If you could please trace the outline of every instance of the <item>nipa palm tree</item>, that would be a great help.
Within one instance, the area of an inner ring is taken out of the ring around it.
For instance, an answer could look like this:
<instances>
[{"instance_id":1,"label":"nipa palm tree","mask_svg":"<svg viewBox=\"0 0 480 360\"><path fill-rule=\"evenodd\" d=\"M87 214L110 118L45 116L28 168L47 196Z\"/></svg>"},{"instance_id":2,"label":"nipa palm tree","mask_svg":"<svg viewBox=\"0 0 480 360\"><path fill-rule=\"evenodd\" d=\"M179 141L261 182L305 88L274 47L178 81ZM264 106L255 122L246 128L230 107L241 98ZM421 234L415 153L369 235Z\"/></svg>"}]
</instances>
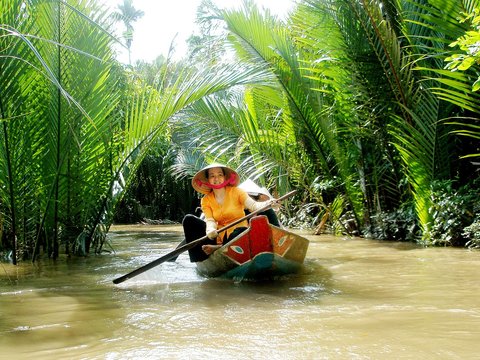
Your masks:
<instances>
[{"instance_id":1,"label":"nipa palm tree","mask_svg":"<svg viewBox=\"0 0 480 360\"><path fill-rule=\"evenodd\" d=\"M8 244L1 245L13 250L15 262L17 253L23 258L35 258L42 253L56 259L63 244L67 253L87 254L91 251L100 252L103 244L101 233L109 229L116 204L135 175L136 170L151 145L161 136L168 137L168 120L201 98L233 86L266 81L267 76L264 70L253 67L240 73L235 65L179 73L174 82L157 88L134 82L126 87L125 94L118 83L127 77L113 59L112 38L101 25L105 22L105 14L91 2L41 0L31 3L20 0L14 0L0 3L0 50L0 83L2 90L0 106L0 214L1 227L8 235Z\"/></svg>"},{"instance_id":2,"label":"nipa palm tree","mask_svg":"<svg viewBox=\"0 0 480 360\"><path fill-rule=\"evenodd\" d=\"M133 39L133 35L134 31L133 23L137 21L144 16L144 11L136 9L133 5L133 0L123 0L123 4L119 4L117 7L118 11L113 13L112 15L115 20L123 23L125 27L125 31L123 32L123 36L128 52L128 56L130 66L131 64L131 47Z\"/></svg>"},{"instance_id":3,"label":"nipa palm tree","mask_svg":"<svg viewBox=\"0 0 480 360\"><path fill-rule=\"evenodd\" d=\"M263 17L251 2L245 2L243 10L219 11L218 17L224 20L229 30L229 38L243 62L262 64L275 75L276 83L267 91L257 89L256 98L266 95L252 105L247 91L248 117L235 115L240 127L254 135L247 148L243 141L244 157L239 159L240 165L256 156L258 165L275 153L277 140L262 148L259 144L266 145L265 137L290 136L289 154L298 154L297 161L283 162L279 156L264 169L266 173L285 163L290 178L310 189L310 194L330 212L341 203L340 213L352 212L358 228L368 235L371 224L382 218L383 213L395 211L402 205L413 203L424 239L428 244L428 235L433 219L431 185L435 180L451 178L458 168L457 153L453 147L451 130L442 120L458 113L458 108L445 104L444 99L472 105L477 97L463 95L466 88L459 80L461 76L443 70L448 45L465 32L465 27L457 19L465 8L471 12L478 6L477 1L432 0L422 1L305 0L301 2L287 24L280 24L267 15ZM215 106L211 117L218 125L208 130L209 139L219 141L208 145L196 142L203 153L210 151L212 157L225 156L226 152L222 145L233 127L226 125L235 112L223 111L226 117L214 116L220 109ZM276 131L268 132L267 118L277 126Z\"/></svg>"}]
</instances>

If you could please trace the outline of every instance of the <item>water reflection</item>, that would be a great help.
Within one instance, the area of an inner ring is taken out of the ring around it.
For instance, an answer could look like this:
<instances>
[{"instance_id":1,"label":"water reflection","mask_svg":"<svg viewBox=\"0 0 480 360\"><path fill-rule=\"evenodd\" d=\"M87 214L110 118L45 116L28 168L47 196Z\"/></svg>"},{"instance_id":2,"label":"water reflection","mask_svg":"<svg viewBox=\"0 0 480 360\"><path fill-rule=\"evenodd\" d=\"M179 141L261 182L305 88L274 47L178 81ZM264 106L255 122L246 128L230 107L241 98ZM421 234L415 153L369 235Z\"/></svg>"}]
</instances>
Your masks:
<instances>
[{"instance_id":1,"label":"water reflection","mask_svg":"<svg viewBox=\"0 0 480 360\"><path fill-rule=\"evenodd\" d=\"M478 278L480 267L479 254L459 249L425 249L409 244L326 237L309 237L312 241L303 270L299 273L269 281L237 283L229 280L207 279L199 276L185 253L175 262L167 262L119 285L111 284L113 279L154 260L174 248L182 240L180 227L158 227L145 232L127 229L109 234L116 254L77 259L65 259L55 262L44 260L34 265L27 263L17 267L0 263L0 358L35 359L67 358L72 359L175 359L179 358L200 359L280 359L291 358L324 359L444 359L475 359L480 348L480 312Z\"/></svg>"}]
</instances>

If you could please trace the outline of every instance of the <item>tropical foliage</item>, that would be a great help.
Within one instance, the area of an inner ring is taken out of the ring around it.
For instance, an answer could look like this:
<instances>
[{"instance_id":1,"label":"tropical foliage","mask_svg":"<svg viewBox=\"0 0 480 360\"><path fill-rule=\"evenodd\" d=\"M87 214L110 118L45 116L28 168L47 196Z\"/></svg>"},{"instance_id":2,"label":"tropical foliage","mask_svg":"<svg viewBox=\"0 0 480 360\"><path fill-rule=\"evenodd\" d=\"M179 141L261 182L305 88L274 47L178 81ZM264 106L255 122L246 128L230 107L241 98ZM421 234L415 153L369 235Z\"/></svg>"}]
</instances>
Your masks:
<instances>
[{"instance_id":1,"label":"tropical foliage","mask_svg":"<svg viewBox=\"0 0 480 360\"><path fill-rule=\"evenodd\" d=\"M133 5L132 0L124 0L123 3L118 5L117 8L118 10L111 15L115 21L122 22L125 27L125 30L122 35L126 46L128 51L129 64L131 64L131 47L133 40L133 36L134 30L133 23L137 21L144 16L144 12L135 8Z\"/></svg>"},{"instance_id":2,"label":"tropical foliage","mask_svg":"<svg viewBox=\"0 0 480 360\"><path fill-rule=\"evenodd\" d=\"M2 92L0 115L2 127L0 138L0 174L1 178L0 201L5 242L13 248L14 262L17 248L22 258L33 257L42 247L49 256L58 257L60 237L68 238L65 251L88 251L103 209L107 204L103 199L111 185L111 154L118 151L118 143L112 131L122 125L113 115L119 99L119 92L115 90L115 78L110 75L114 70L108 34L96 24L102 16L98 8L94 17L86 18L85 11L96 11L94 5L85 1L76 4L74 9L69 3L60 1L13 1L0 2L2 55L0 59L0 77ZM89 233L88 239L80 244L71 240L84 231Z\"/></svg>"},{"instance_id":3,"label":"tropical foliage","mask_svg":"<svg viewBox=\"0 0 480 360\"><path fill-rule=\"evenodd\" d=\"M425 244L479 246L478 153L479 126L478 63L478 0L306 0L299 2L286 21L280 20L246 0L240 9L228 10L216 9L206 2L200 12L204 36L190 38L192 51L186 60L175 63L161 57L154 63L125 67L114 60L113 46L117 40L110 35L109 14L93 0L0 0L0 248L12 250L12 258L34 259L42 253L57 259L61 246L68 255L100 252L119 204L124 211L135 200L144 206L138 217L181 217L193 196L185 186L176 187L172 175L187 180L202 165L214 160L223 162L270 189L275 196L296 187L300 192L284 214L284 222L344 233L399 240L414 239ZM218 33L217 24L226 26L226 32ZM170 210L160 213L148 205Z\"/></svg>"},{"instance_id":4,"label":"tropical foliage","mask_svg":"<svg viewBox=\"0 0 480 360\"><path fill-rule=\"evenodd\" d=\"M15 263L17 256L34 259L40 252L54 258L58 257L60 245L64 246L66 253L85 254L91 251L100 252L117 203L132 180L148 149L161 137L169 139L168 119L202 97L232 86L269 80L263 72L251 67L241 73L233 71L234 65L226 66L221 69L207 68L202 71L183 71L168 83L165 76L159 78L156 87L146 86L135 76L130 75L113 60L112 47L113 39L102 25L107 23L107 13L90 1L18 1L0 1L1 33L0 79L2 91L0 114L2 129L0 137L0 205L2 237L2 248L12 249L12 258Z\"/></svg>"},{"instance_id":5,"label":"tropical foliage","mask_svg":"<svg viewBox=\"0 0 480 360\"><path fill-rule=\"evenodd\" d=\"M228 94L195 104L193 112L183 123L200 131L185 137L189 140L187 148L216 159L228 162L276 190L284 183L305 189L304 199L310 203L299 213L304 219L306 211L316 223L329 218L333 230L383 238L395 234L403 239L416 239L426 244L435 244L438 224L434 192L434 182L457 178L456 186L472 186L478 166L464 157L473 155L478 145L473 140L457 137L459 133L478 139L477 98L470 90L476 78L468 74L445 70L446 60L454 51L450 45L469 30L470 22L458 20L465 12L474 13L478 4L474 1L439 0L403 1L308 0L300 2L285 24L248 2L239 10L218 10L207 20L222 19L227 25L229 41L243 63L265 64L276 78L275 87L249 88L241 93Z\"/></svg>"},{"instance_id":6,"label":"tropical foliage","mask_svg":"<svg viewBox=\"0 0 480 360\"><path fill-rule=\"evenodd\" d=\"M139 222L154 224L175 222L179 223L187 213L193 212L198 205L195 200L194 193L189 180L179 181L174 178L170 169L176 159L175 149L171 145L170 139L160 138L152 146L141 163L129 186L116 209L114 219L114 223L130 224Z\"/></svg>"}]
</instances>

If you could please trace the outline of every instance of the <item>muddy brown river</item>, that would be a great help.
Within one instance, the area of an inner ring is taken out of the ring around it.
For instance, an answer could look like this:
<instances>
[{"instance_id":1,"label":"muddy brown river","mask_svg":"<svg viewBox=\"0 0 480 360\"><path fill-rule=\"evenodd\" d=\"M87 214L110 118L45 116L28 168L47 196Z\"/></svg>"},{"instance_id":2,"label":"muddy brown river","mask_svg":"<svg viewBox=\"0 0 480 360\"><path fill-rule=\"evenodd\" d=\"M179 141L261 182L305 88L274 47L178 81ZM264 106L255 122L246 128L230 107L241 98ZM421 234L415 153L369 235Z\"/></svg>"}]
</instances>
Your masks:
<instances>
[{"instance_id":1,"label":"muddy brown river","mask_svg":"<svg viewBox=\"0 0 480 360\"><path fill-rule=\"evenodd\" d=\"M307 232L301 233L311 241L304 267L300 273L270 281L254 282L239 282L202 278L184 253L174 262L167 262L118 285L112 283L113 279L154 260L174 248L182 239L181 226L116 226L108 235L116 253L55 261L42 260L34 264L26 263L16 266L0 262L0 359L328 359L480 359L480 252L448 248L423 248L410 244L326 236L312 236Z\"/></svg>"}]
</instances>

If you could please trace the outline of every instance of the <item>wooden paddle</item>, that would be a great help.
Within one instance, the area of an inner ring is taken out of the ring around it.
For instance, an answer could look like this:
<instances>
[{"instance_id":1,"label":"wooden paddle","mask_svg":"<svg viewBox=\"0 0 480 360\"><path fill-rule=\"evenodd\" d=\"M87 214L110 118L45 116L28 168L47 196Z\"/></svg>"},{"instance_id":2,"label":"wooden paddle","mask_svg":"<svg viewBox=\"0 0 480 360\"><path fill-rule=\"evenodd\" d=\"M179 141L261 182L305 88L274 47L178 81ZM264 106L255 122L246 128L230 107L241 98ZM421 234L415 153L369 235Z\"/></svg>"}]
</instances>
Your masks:
<instances>
[{"instance_id":1,"label":"wooden paddle","mask_svg":"<svg viewBox=\"0 0 480 360\"><path fill-rule=\"evenodd\" d=\"M177 249L182 246L186 244L186 239L183 240L179 243L175 249ZM179 255L175 256L167 260L169 262L175 262Z\"/></svg>"},{"instance_id":2,"label":"wooden paddle","mask_svg":"<svg viewBox=\"0 0 480 360\"><path fill-rule=\"evenodd\" d=\"M123 282L148 270L165 262L174 257L188 250L193 248L198 245L203 243L208 240L208 236L203 237L198 239L180 246L172 251L149 263L128 273L113 280L113 284L118 284ZM241 218L218 230L218 234L239 223L252 217L272 207L272 204L268 204L262 208L255 211ZM275 200L278 202L285 199L296 193L296 189Z\"/></svg>"}]
</instances>

